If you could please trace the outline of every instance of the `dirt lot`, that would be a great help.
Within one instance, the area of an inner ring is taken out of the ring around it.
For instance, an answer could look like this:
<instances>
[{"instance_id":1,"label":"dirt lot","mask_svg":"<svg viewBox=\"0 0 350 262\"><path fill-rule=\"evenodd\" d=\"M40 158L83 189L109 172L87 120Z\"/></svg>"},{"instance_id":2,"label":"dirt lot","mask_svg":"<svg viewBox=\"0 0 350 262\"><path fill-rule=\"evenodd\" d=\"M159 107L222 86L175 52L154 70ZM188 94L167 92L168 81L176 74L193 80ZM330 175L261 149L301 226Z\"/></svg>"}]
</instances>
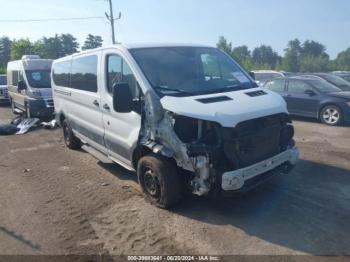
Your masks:
<instances>
[{"instance_id":1,"label":"dirt lot","mask_svg":"<svg viewBox=\"0 0 350 262\"><path fill-rule=\"evenodd\" d=\"M220 201L189 198L172 211L160 210L144 202L137 184L135 175L124 170L116 165L103 165L83 151L70 151L64 145L60 129L52 131L48 130L37 130L22 136L0 137L0 254L151 254L327 254L350 255L350 127L328 127L312 121L299 120L295 122L297 143L301 152L301 160L291 174L274 178L265 184L248 194ZM12 118L9 108L0 107L0 123Z\"/></svg>"}]
</instances>

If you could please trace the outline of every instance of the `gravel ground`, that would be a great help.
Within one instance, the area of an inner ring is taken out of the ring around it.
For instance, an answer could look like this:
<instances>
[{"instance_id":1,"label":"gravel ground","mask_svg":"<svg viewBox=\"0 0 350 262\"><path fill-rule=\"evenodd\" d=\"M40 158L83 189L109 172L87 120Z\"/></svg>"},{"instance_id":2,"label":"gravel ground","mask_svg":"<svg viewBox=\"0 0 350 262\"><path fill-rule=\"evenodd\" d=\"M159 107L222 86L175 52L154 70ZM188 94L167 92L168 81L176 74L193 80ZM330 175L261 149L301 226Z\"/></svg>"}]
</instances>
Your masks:
<instances>
[{"instance_id":1,"label":"gravel ground","mask_svg":"<svg viewBox=\"0 0 350 262\"><path fill-rule=\"evenodd\" d=\"M263 185L247 194L219 201L200 198L188 198L172 211L161 210L149 205L143 200L134 174L126 171L119 166L102 164L87 153L68 150L64 145L61 130L36 130L21 136L0 136L0 254L139 254L203 254L220 255L227 254L276 255L287 254L350 255L350 136L349 127L328 127L312 120L294 120L297 144L301 152L301 159L293 172L287 175L275 177ZM6 122L13 117L8 107L0 107L0 122Z\"/></svg>"}]
</instances>

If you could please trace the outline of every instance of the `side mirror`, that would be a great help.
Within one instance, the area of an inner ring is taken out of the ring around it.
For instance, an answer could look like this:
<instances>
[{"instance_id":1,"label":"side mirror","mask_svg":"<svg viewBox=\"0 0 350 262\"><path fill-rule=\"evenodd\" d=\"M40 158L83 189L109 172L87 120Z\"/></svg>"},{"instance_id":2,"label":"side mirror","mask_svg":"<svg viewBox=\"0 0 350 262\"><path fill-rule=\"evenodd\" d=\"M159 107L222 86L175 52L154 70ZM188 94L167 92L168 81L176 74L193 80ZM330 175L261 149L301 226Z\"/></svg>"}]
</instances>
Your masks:
<instances>
[{"instance_id":1,"label":"side mirror","mask_svg":"<svg viewBox=\"0 0 350 262\"><path fill-rule=\"evenodd\" d=\"M317 94L312 90L305 90L305 92L304 93L310 96L314 96Z\"/></svg>"},{"instance_id":2,"label":"side mirror","mask_svg":"<svg viewBox=\"0 0 350 262\"><path fill-rule=\"evenodd\" d=\"M251 78L255 80L255 73L251 71L252 72L247 73L249 74Z\"/></svg>"},{"instance_id":3,"label":"side mirror","mask_svg":"<svg viewBox=\"0 0 350 262\"><path fill-rule=\"evenodd\" d=\"M27 89L25 82L22 80L21 79L18 83L18 89L19 91Z\"/></svg>"},{"instance_id":4,"label":"side mirror","mask_svg":"<svg viewBox=\"0 0 350 262\"><path fill-rule=\"evenodd\" d=\"M113 86L113 107L116 112L125 113L127 113L133 111L134 106L132 93L131 92L130 87L128 83L118 83Z\"/></svg>"}]
</instances>

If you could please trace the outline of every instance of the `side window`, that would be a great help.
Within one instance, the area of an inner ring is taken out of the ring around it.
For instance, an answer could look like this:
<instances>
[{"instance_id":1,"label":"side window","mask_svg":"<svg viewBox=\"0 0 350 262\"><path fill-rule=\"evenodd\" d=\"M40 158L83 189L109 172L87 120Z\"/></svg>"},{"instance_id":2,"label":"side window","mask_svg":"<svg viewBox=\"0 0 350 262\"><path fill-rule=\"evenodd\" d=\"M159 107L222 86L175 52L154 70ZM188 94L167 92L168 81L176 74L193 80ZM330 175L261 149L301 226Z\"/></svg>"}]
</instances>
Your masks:
<instances>
[{"instance_id":1,"label":"side window","mask_svg":"<svg viewBox=\"0 0 350 262\"><path fill-rule=\"evenodd\" d=\"M116 55L109 55L107 58L107 89L109 93L113 93L112 92L113 85L122 81L122 59L120 56Z\"/></svg>"},{"instance_id":2,"label":"side window","mask_svg":"<svg viewBox=\"0 0 350 262\"><path fill-rule=\"evenodd\" d=\"M90 55L92 56L88 56L75 59L72 60L71 81L71 88L87 91L92 92L97 92L97 56L95 55Z\"/></svg>"},{"instance_id":3,"label":"side window","mask_svg":"<svg viewBox=\"0 0 350 262\"><path fill-rule=\"evenodd\" d=\"M269 82L267 82L269 83L265 86L272 91L280 93L284 92L285 85L285 81L283 80L274 80Z\"/></svg>"},{"instance_id":4,"label":"side window","mask_svg":"<svg viewBox=\"0 0 350 262\"><path fill-rule=\"evenodd\" d=\"M289 83L288 87L288 91L291 93L303 93L307 90L312 89L308 84L302 81L296 80L290 80Z\"/></svg>"},{"instance_id":5,"label":"side window","mask_svg":"<svg viewBox=\"0 0 350 262\"><path fill-rule=\"evenodd\" d=\"M127 83L128 83L131 91L134 98L137 98L139 95L139 89L138 84L135 77L127 63L123 60L122 69L122 82Z\"/></svg>"},{"instance_id":6,"label":"side window","mask_svg":"<svg viewBox=\"0 0 350 262\"><path fill-rule=\"evenodd\" d=\"M57 86L70 87L70 77L71 65L71 61L63 61L65 62L61 62L54 64L53 69L53 80L54 82Z\"/></svg>"},{"instance_id":7,"label":"side window","mask_svg":"<svg viewBox=\"0 0 350 262\"><path fill-rule=\"evenodd\" d=\"M112 89L115 84L120 83L128 83L134 98L137 98L139 95L139 87L135 77L127 63L119 56L117 55L109 55L107 58L107 89L109 93L112 93Z\"/></svg>"}]
</instances>

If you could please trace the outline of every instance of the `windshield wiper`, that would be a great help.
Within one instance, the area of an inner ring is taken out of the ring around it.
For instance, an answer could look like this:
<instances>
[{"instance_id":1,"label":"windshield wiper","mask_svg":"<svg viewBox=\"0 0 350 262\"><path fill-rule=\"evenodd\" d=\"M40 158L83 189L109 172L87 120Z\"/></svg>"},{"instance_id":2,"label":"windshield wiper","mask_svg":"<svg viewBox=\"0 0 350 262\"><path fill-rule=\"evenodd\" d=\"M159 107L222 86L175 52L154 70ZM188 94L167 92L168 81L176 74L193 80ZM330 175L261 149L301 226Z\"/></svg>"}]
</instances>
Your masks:
<instances>
[{"instance_id":1,"label":"windshield wiper","mask_svg":"<svg viewBox=\"0 0 350 262\"><path fill-rule=\"evenodd\" d=\"M154 86L155 89L160 90L168 91L172 92L176 92L184 94L193 95L194 95L194 94L185 90L173 88L170 88L162 86Z\"/></svg>"}]
</instances>

